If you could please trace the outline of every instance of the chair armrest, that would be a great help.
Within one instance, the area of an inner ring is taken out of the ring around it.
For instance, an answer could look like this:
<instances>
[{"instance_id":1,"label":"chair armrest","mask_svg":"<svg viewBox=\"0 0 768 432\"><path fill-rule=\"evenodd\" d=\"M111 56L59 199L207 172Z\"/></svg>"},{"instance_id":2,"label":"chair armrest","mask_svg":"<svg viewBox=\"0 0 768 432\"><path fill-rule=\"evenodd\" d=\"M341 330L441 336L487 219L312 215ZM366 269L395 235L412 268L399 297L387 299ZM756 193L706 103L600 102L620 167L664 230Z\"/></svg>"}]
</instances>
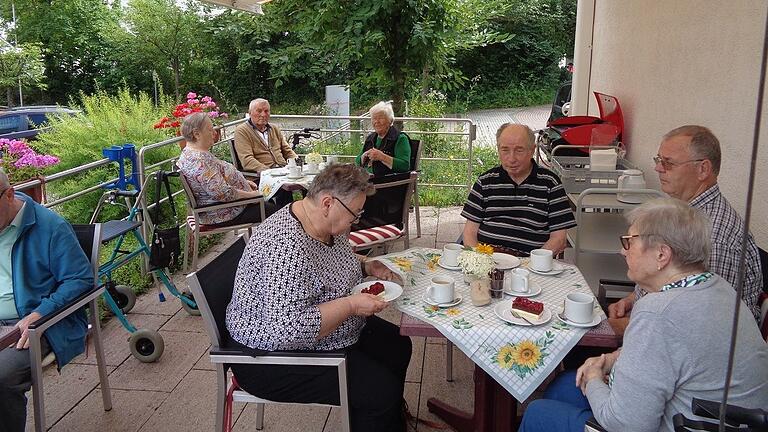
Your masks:
<instances>
[{"instance_id":1,"label":"chair armrest","mask_svg":"<svg viewBox=\"0 0 768 432\"><path fill-rule=\"evenodd\" d=\"M214 203L203 206L199 206L193 209L196 213L200 211L208 211L225 208L244 205L248 204L257 203L263 200L263 195L261 196L248 198L244 198L237 200L220 203Z\"/></svg>"},{"instance_id":2,"label":"chair armrest","mask_svg":"<svg viewBox=\"0 0 768 432\"><path fill-rule=\"evenodd\" d=\"M585 428L585 432L608 432L601 426L600 426L596 419L592 416L586 423Z\"/></svg>"},{"instance_id":3,"label":"chair armrest","mask_svg":"<svg viewBox=\"0 0 768 432\"><path fill-rule=\"evenodd\" d=\"M323 366L337 366L345 361L346 357L345 353L336 351L323 352L321 351L268 351L263 354L253 355L245 351L237 349L213 348L209 353L211 363L240 364L304 365Z\"/></svg>"},{"instance_id":4,"label":"chair armrest","mask_svg":"<svg viewBox=\"0 0 768 432\"><path fill-rule=\"evenodd\" d=\"M58 310L42 317L29 325L28 329L32 332L36 331L41 333L45 331L45 330L81 308L94 299L101 295L105 291L105 286L101 285L90 290L82 294Z\"/></svg>"},{"instance_id":5,"label":"chair armrest","mask_svg":"<svg viewBox=\"0 0 768 432\"><path fill-rule=\"evenodd\" d=\"M735 405L726 404L726 422L736 425L745 425L756 428L760 430L768 425L768 411L756 408L752 409L740 407ZM692 414L706 418L719 419L721 404L719 401L711 401L697 398L693 398L692 403Z\"/></svg>"}]
</instances>

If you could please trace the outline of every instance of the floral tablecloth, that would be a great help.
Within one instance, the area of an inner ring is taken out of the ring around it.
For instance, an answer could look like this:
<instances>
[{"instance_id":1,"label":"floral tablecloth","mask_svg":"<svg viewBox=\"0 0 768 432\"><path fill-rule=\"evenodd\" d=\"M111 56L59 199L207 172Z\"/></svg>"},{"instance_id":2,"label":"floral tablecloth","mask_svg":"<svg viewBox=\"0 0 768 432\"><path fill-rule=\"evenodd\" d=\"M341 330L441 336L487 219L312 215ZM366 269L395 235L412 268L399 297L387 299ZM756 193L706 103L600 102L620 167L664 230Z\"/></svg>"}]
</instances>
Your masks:
<instances>
[{"instance_id":1,"label":"floral tablecloth","mask_svg":"<svg viewBox=\"0 0 768 432\"><path fill-rule=\"evenodd\" d=\"M281 173L287 173L288 169L286 166L282 168L276 168L265 170L260 173L259 192L260 190L265 197L265 201L271 199L277 192L283 184L293 184L302 186L307 189L314 179L315 175L304 174L303 177L296 179L290 178L286 175L274 175L276 172Z\"/></svg>"},{"instance_id":2,"label":"floral tablecloth","mask_svg":"<svg viewBox=\"0 0 768 432\"><path fill-rule=\"evenodd\" d=\"M574 266L560 262L567 268L557 276L531 275L531 281L542 288L542 292L531 299L544 303L554 316L548 323L533 327L526 327L509 324L497 317L493 309L498 301L507 300L513 297L505 295L503 299L494 299L490 305L478 307L472 305L468 286L460 271L449 271L437 265L441 250L425 248L413 248L405 251L389 254L376 258L404 278L404 293L395 301L399 310L431 324L459 348L474 362L481 367L519 401L525 401L580 340L587 330L569 326L559 321L554 315L561 312L565 296L571 292L592 293L578 269ZM445 275L456 279L456 294L463 296L463 301L454 307L441 309L424 303L422 297L429 287L431 278L437 275ZM604 319L604 314L596 302L595 308ZM523 258L521 266L527 266L528 260Z\"/></svg>"}]
</instances>

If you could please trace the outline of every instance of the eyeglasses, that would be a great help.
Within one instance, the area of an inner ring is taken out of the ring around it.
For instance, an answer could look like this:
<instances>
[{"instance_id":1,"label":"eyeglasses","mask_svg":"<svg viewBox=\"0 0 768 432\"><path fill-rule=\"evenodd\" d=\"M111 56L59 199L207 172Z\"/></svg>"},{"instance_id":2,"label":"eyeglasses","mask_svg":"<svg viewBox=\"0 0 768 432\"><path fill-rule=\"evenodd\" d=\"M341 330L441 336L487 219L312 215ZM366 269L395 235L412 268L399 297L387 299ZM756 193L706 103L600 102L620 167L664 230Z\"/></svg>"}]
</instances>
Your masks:
<instances>
[{"instance_id":1,"label":"eyeglasses","mask_svg":"<svg viewBox=\"0 0 768 432\"><path fill-rule=\"evenodd\" d=\"M636 234L634 235L624 235L620 236L620 241L622 246L624 250L629 250L631 245L630 241L632 238L648 236L651 234Z\"/></svg>"},{"instance_id":2,"label":"eyeglasses","mask_svg":"<svg viewBox=\"0 0 768 432\"><path fill-rule=\"evenodd\" d=\"M696 162L701 162L707 159L693 159L681 162L674 162L667 159L663 158L659 155L657 155L652 158L656 165L661 164L664 170L669 170L689 163Z\"/></svg>"},{"instance_id":3,"label":"eyeglasses","mask_svg":"<svg viewBox=\"0 0 768 432\"><path fill-rule=\"evenodd\" d=\"M341 204L354 218L351 223L351 224L355 224L359 222L365 210L360 210L360 212L358 213L353 212L345 203L338 198L334 196L333 198Z\"/></svg>"}]
</instances>

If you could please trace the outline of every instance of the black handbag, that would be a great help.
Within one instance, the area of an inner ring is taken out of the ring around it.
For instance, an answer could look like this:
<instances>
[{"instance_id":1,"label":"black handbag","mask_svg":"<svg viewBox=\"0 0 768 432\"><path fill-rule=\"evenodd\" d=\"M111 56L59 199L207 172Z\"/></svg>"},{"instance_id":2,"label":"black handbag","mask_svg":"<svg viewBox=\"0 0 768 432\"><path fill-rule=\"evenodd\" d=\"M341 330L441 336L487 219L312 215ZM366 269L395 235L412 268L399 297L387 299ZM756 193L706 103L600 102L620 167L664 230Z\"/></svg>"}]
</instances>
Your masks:
<instances>
[{"instance_id":1,"label":"black handbag","mask_svg":"<svg viewBox=\"0 0 768 432\"><path fill-rule=\"evenodd\" d=\"M174 175L178 175L178 173L170 173L160 170L156 172L155 206L153 210L153 231L149 262L151 271L177 265L179 256L181 251L180 232L175 205L172 194L168 177ZM160 200L161 202L162 185L164 183L166 192L171 208L173 216L173 226L166 228L160 228L161 223Z\"/></svg>"}]
</instances>

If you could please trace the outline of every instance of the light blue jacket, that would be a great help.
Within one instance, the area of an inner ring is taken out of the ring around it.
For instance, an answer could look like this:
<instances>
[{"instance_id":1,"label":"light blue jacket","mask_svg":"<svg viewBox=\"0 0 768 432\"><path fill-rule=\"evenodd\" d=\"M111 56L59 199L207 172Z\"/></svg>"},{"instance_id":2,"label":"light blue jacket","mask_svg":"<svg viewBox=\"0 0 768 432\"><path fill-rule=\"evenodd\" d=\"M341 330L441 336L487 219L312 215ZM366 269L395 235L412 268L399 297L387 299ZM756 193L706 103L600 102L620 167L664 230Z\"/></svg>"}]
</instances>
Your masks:
<instances>
[{"instance_id":1,"label":"light blue jacket","mask_svg":"<svg viewBox=\"0 0 768 432\"><path fill-rule=\"evenodd\" d=\"M71 225L60 216L37 203L24 194L16 193L16 198L24 201L26 205L21 224L19 237L13 247L11 258L15 301L18 314L22 318L33 312L37 312L44 316L59 309L94 286L94 281L91 264L79 244ZM59 369L74 357L83 352L87 327L87 321L85 313L82 309L48 328L44 334L56 357Z\"/></svg>"}]
</instances>

